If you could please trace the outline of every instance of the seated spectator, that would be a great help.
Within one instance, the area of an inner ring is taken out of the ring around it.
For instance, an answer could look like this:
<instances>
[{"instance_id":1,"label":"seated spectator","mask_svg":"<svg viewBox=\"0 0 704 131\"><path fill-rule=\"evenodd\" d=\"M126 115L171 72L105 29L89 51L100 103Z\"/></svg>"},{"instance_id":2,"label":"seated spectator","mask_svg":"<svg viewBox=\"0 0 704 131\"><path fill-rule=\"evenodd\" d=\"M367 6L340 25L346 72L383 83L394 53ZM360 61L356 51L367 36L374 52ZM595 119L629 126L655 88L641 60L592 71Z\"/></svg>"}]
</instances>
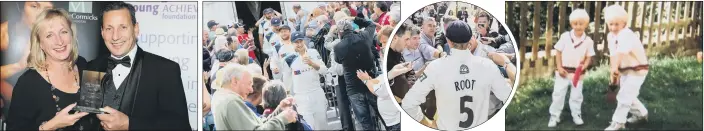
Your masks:
<instances>
[{"instance_id":1,"label":"seated spectator","mask_svg":"<svg viewBox=\"0 0 704 131\"><path fill-rule=\"evenodd\" d=\"M219 77L214 81L219 83L221 86L213 95L211 108L213 113L215 125L222 130L281 130L285 129L286 124L297 122L297 113L292 108L293 102L293 98L284 98L277 106L273 112L282 112L275 115L271 115L265 118L261 118L256 115L254 111L246 105L244 98L253 91L252 87L253 79L251 73L248 72L244 66L236 64L229 64L217 73Z\"/></svg>"}]
</instances>

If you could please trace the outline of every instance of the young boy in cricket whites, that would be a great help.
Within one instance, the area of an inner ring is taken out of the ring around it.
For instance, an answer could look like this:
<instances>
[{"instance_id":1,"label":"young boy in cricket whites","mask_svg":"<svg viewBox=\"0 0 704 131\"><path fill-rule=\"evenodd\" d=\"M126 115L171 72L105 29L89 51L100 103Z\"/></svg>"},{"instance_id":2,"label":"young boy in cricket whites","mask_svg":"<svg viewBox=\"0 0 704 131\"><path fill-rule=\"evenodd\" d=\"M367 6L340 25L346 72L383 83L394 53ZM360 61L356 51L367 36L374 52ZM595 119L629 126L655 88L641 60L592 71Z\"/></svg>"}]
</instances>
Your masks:
<instances>
[{"instance_id":1,"label":"young boy in cricket whites","mask_svg":"<svg viewBox=\"0 0 704 131\"><path fill-rule=\"evenodd\" d=\"M547 127L555 127L560 121L560 115L563 109L565 102L565 96L569 88L570 91L569 105L573 121L577 125L582 125L584 123L581 117L581 106L583 101L582 90L583 89L581 77L580 76L582 71L586 70L591 61L591 57L595 55L593 47L594 42L590 37L585 34L585 30L589 23L589 16L584 9L578 9L571 12L569 19L572 30L561 34L558 41L554 47L557 51L555 61L556 59L557 70L555 74L554 86L552 96L552 103L549 108L549 112L551 116Z\"/></svg>"},{"instance_id":2,"label":"young boy in cricket whites","mask_svg":"<svg viewBox=\"0 0 704 131\"><path fill-rule=\"evenodd\" d=\"M617 130L625 128L625 122L634 123L638 121L647 119L647 115L648 111L640 100L638 100L639 91L648 73L648 60L643 45L636 34L630 29L626 27L629 15L624 8L618 5L612 5L604 8L604 17L609 29L609 33L607 36L610 58L611 85L619 85L618 95L617 93L616 98L618 104L613 115L611 125L604 130ZM629 112L633 115L631 118L626 119Z\"/></svg>"}]
</instances>

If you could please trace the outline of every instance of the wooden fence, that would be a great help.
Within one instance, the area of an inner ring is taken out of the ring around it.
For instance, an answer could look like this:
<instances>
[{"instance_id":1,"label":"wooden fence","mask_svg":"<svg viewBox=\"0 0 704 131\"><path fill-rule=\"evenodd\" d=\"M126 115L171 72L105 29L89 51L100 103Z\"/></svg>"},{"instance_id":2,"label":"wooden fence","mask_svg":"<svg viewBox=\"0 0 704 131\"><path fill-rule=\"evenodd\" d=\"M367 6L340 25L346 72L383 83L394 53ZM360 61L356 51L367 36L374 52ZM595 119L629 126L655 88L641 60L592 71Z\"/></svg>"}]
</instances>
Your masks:
<instances>
[{"instance_id":1,"label":"wooden fence","mask_svg":"<svg viewBox=\"0 0 704 131\"><path fill-rule=\"evenodd\" d=\"M688 52L695 51L701 51L702 38L702 2L611 2L506 2L506 20L509 27L518 41L519 55L521 63L521 83L528 77L551 76L555 67L554 56L556 52L552 48L561 33L571 30L569 26L569 13L575 9L585 9L590 16L590 24L585 33L595 41L594 47L597 54L592 60L592 66L608 60L608 48L606 40L607 30L602 11L607 5L617 4L623 6L630 15L627 27L636 32L645 46L649 55L654 55L668 51L677 52L684 50Z\"/></svg>"}]
</instances>

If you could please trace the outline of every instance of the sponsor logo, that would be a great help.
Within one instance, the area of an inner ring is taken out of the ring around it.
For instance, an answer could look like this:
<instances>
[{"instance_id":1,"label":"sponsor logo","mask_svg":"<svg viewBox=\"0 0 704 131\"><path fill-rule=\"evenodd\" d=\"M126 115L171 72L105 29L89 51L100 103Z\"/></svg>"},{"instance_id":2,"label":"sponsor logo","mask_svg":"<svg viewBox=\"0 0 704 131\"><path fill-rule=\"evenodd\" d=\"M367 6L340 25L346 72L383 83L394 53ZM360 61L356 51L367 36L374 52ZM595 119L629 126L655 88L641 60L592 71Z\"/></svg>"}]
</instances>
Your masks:
<instances>
[{"instance_id":1,"label":"sponsor logo","mask_svg":"<svg viewBox=\"0 0 704 131\"><path fill-rule=\"evenodd\" d=\"M83 14L75 13L71 13L70 16L73 20L73 22L78 23L86 23L88 21L96 21L98 20L98 16L96 16L92 14Z\"/></svg>"},{"instance_id":2,"label":"sponsor logo","mask_svg":"<svg viewBox=\"0 0 704 131\"><path fill-rule=\"evenodd\" d=\"M141 5L137 3L133 3L133 7L134 6L137 13L148 13L155 16L161 16L163 20L164 19L197 19L197 11L198 9L197 4L171 4L167 3L161 4L149 4Z\"/></svg>"},{"instance_id":3,"label":"sponsor logo","mask_svg":"<svg viewBox=\"0 0 704 131\"><path fill-rule=\"evenodd\" d=\"M463 64L463 65L460 66L460 72L459 70L460 74L468 74L469 72L469 70L467 66Z\"/></svg>"},{"instance_id":4,"label":"sponsor logo","mask_svg":"<svg viewBox=\"0 0 704 131\"><path fill-rule=\"evenodd\" d=\"M86 13L92 13L92 2L69 2L69 12Z\"/></svg>"}]
</instances>

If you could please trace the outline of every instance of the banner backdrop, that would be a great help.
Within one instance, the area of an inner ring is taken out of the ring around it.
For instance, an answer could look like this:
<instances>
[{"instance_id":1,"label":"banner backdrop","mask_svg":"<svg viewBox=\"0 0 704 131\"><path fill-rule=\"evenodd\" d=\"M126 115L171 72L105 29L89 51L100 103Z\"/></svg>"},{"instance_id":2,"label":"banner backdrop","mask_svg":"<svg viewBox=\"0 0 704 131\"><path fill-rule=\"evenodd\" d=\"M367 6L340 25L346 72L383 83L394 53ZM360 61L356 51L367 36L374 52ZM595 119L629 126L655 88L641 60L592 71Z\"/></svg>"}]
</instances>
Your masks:
<instances>
[{"instance_id":1,"label":"banner backdrop","mask_svg":"<svg viewBox=\"0 0 704 131\"><path fill-rule=\"evenodd\" d=\"M197 37L199 32L197 23L198 7L197 2L127 2L134 5L136 10L136 18L140 28L138 40L138 45L146 51L159 55L172 60L179 64L181 68L181 77L183 81L184 88L188 105L183 105L188 107L190 124L193 129L197 130L197 100L198 82L197 71L198 54Z\"/></svg>"}]
</instances>

